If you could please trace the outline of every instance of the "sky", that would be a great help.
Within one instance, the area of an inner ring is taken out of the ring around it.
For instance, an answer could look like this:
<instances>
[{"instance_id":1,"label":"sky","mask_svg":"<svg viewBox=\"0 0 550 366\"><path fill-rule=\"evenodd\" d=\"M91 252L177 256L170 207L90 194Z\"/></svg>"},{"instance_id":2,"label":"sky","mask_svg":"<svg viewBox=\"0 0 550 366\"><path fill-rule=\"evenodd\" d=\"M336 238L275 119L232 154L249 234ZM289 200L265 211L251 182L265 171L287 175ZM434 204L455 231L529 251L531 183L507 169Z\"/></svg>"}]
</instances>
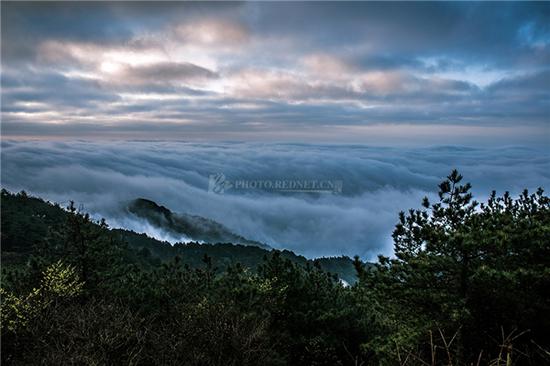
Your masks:
<instances>
[{"instance_id":1,"label":"sky","mask_svg":"<svg viewBox=\"0 0 550 366\"><path fill-rule=\"evenodd\" d=\"M209 2L204 3L114 2L2 2L2 133L4 137L49 139L60 138L227 140L322 142L358 142L382 144L419 144L462 143L482 145L544 145L549 140L550 72L550 4L546 2L436 2L414 3L336 2Z\"/></svg>"},{"instance_id":2,"label":"sky","mask_svg":"<svg viewBox=\"0 0 550 366\"><path fill-rule=\"evenodd\" d=\"M456 167L473 186L476 198L484 200L493 189L518 195L522 190L550 187L550 2L11 2L1 1L1 187L26 192L63 204L72 199L97 218L105 217L110 225L137 230L158 238L178 240L129 215L124 208L128 201L140 197L152 199L176 212L200 215L220 222L239 235L311 257L343 254L373 260L379 254L392 255L391 233L400 211L419 207L422 197L437 197L437 185ZM208 191L210 175L222 174L231 180L339 180L344 188L340 194L284 193L234 189L219 195Z\"/></svg>"}]
</instances>

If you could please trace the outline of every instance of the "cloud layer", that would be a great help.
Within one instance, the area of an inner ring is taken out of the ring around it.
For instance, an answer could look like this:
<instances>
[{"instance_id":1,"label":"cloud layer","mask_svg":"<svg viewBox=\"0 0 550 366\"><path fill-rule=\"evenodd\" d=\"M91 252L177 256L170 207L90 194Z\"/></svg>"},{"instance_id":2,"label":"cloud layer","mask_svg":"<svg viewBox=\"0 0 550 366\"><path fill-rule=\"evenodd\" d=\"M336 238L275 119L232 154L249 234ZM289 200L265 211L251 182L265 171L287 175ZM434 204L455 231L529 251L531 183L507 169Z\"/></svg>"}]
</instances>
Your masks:
<instances>
[{"instance_id":1,"label":"cloud layer","mask_svg":"<svg viewBox=\"0 0 550 366\"><path fill-rule=\"evenodd\" d=\"M517 192L524 188L548 187L550 124L550 2L473 3L469 2L319 2L1 2L2 73L1 78L2 185L13 190L23 189L58 202L76 201L113 224L143 230L158 237L165 235L123 215L121 202L143 196L173 209L213 218L243 236L310 256L356 254L366 258L391 251L390 234L399 210L417 206L422 196L435 194L437 183L457 166L482 197L493 189ZM223 173L230 179L336 179L344 182L343 195L300 195L245 191L216 195L207 192L209 174Z\"/></svg>"},{"instance_id":2,"label":"cloud layer","mask_svg":"<svg viewBox=\"0 0 550 366\"><path fill-rule=\"evenodd\" d=\"M550 8L549 3L263 3L30 3L6 2L2 4L2 131L4 135L42 137L46 136L229 139L270 139L302 141L305 135L316 141L393 141L396 126L406 125L415 135L424 134L431 142L469 142L474 135L487 143L497 134L503 143L545 143L549 136ZM486 129L484 136L476 128Z\"/></svg>"},{"instance_id":3,"label":"cloud layer","mask_svg":"<svg viewBox=\"0 0 550 366\"><path fill-rule=\"evenodd\" d=\"M359 145L326 145L247 143L194 143L131 141L118 141L114 143L72 142L3 141L2 146L2 187L17 191L22 189L65 205L72 199L97 217L105 217L113 225L144 231L156 237L166 239L166 234L128 218L122 209L124 202L139 197L149 198L178 212L185 212L211 218L225 225L235 232L251 239L265 242L277 248L286 248L308 256L356 254L370 260L380 253L391 254L391 234L399 211L419 207L423 195L435 196L438 183L456 166L473 185L476 197L482 199L494 188L501 194L505 189L517 194L524 188L548 187L550 182L550 158L547 152L530 148L476 148L443 146L427 148L396 148ZM209 174L224 173L228 179L272 180L291 179L343 180L342 195L322 194L279 194L262 191L230 190L221 195L208 192Z\"/></svg>"}]
</instances>

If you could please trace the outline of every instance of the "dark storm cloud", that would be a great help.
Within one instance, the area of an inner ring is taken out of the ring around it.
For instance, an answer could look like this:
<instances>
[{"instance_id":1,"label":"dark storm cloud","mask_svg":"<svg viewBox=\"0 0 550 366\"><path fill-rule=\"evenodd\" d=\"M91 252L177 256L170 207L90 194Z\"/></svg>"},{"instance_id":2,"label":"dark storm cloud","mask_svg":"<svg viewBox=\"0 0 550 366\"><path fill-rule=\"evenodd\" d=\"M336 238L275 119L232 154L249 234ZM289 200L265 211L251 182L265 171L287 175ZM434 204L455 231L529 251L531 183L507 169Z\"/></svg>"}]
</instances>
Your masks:
<instances>
[{"instance_id":1,"label":"dark storm cloud","mask_svg":"<svg viewBox=\"0 0 550 366\"><path fill-rule=\"evenodd\" d=\"M157 126L159 138L171 134L234 138L246 131L277 135L283 130L288 138L296 128L295 140L303 136L308 126L349 127L394 124L493 127L527 126L529 136L537 136L539 144L548 128L550 47L550 7L549 3L501 2L474 3L466 2L385 3L381 2L226 2L220 3L168 2L2 2L2 130L6 135L39 135L45 131L54 135L99 135L152 133ZM338 138L355 137L354 133L340 129ZM327 139L336 136L335 132L326 134Z\"/></svg>"},{"instance_id":2,"label":"dark storm cloud","mask_svg":"<svg viewBox=\"0 0 550 366\"><path fill-rule=\"evenodd\" d=\"M483 57L492 63L515 62L525 54L514 54L519 50L526 52L538 42L547 42L550 34L550 6L544 2L530 2L526 3L502 2L475 3L469 2L412 3L355 2L349 3L330 2L314 3L309 2L277 3L225 3L127 2L116 3L70 2L4 2L2 6L3 47L25 46L30 40L31 46L44 39L95 41L110 43L127 41L142 30L150 31L180 20L184 22L201 17L229 18L245 25L260 36L287 36L304 47L333 46L372 46L378 54L365 63L384 67L388 64L417 64L416 56L455 56L473 59ZM498 57L505 54L509 57L502 59ZM2 56L10 56L9 51Z\"/></svg>"},{"instance_id":3,"label":"dark storm cloud","mask_svg":"<svg viewBox=\"0 0 550 366\"><path fill-rule=\"evenodd\" d=\"M110 143L76 142L3 141L2 146L2 186L12 190L24 189L34 194L62 203L74 200L97 217L105 217L111 224L144 231L161 238L166 235L126 216L121 209L122 202L139 197L147 197L176 211L202 215L223 223L236 232L252 239L263 241L277 248L287 248L308 256L356 254L372 260L379 253L391 254L391 232L397 220L399 211L419 207L423 195L435 197L438 183L456 166L473 185L476 198L484 199L493 188L501 192L508 189L515 195L525 188L549 187L550 179L550 161L548 151L516 147L500 148L476 148L443 146L428 148L392 148L361 145L324 145L253 143L202 143L130 141L119 141ZM228 191L222 195L207 193L209 174L224 173L228 179L337 179L343 181L343 195L282 195L256 191Z\"/></svg>"},{"instance_id":4,"label":"dark storm cloud","mask_svg":"<svg viewBox=\"0 0 550 366\"><path fill-rule=\"evenodd\" d=\"M16 110L21 111L25 111L24 103L29 102L46 103L50 104L49 109L53 106L60 108L69 107L73 108L88 107L96 107L98 103L103 103L115 101L120 99L118 95L110 92L101 88L100 84L95 81L78 78L70 78L54 71L48 71L38 72L30 70L9 70L4 69L2 76L2 112L8 112Z\"/></svg>"},{"instance_id":5,"label":"dark storm cloud","mask_svg":"<svg viewBox=\"0 0 550 366\"><path fill-rule=\"evenodd\" d=\"M196 79L203 79L216 78L217 74L205 68L189 63L178 63L164 62L151 65L124 68L120 73L121 84L136 84L153 85L157 84L164 85L184 81Z\"/></svg>"},{"instance_id":6,"label":"dark storm cloud","mask_svg":"<svg viewBox=\"0 0 550 366\"><path fill-rule=\"evenodd\" d=\"M108 6L87 2L2 2L2 59L8 61L30 61L34 56L38 44L44 40L51 39L75 39L89 41L98 41L107 43L124 41L132 35L132 31L129 25L118 21L118 19Z\"/></svg>"},{"instance_id":7,"label":"dark storm cloud","mask_svg":"<svg viewBox=\"0 0 550 366\"><path fill-rule=\"evenodd\" d=\"M461 2L385 3L381 2L367 3L357 2L344 4L336 2L324 2L322 3L301 3L298 7L291 3L263 5L257 4L258 15L254 24L262 31L268 33L285 33L290 34L297 31L308 36L310 40L329 44L336 47L342 44L359 44L372 45L377 52L387 53L396 52L398 57L408 54L413 56L430 55L443 55L464 57L472 59L481 58L498 63L518 60L513 53L524 45L528 46L530 42L522 39L520 30L528 26L526 34L529 39L548 39L550 32L550 8L547 3ZM500 55L507 55L507 59L496 59L495 51ZM280 19L284 19L285 27L280 27Z\"/></svg>"},{"instance_id":8,"label":"dark storm cloud","mask_svg":"<svg viewBox=\"0 0 550 366\"><path fill-rule=\"evenodd\" d=\"M43 41L52 39L68 41L98 42L104 44L118 44L127 42L142 31L153 30L177 19L185 19L206 13L231 15L235 8L241 7L238 3L219 3L214 7L196 2L183 3L179 2L125 2L108 2L76 1L72 2L62 1L15 1L2 3L2 58L8 60L15 58L27 60L35 54L36 46Z\"/></svg>"},{"instance_id":9,"label":"dark storm cloud","mask_svg":"<svg viewBox=\"0 0 550 366\"><path fill-rule=\"evenodd\" d=\"M550 94L550 70L545 70L540 72L526 74L518 77L505 78L491 85L488 89L489 92L509 94L521 95L522 93L526 96L530 96L534 94L539 95L548 101Z\"/></svg>"}]
</instances>

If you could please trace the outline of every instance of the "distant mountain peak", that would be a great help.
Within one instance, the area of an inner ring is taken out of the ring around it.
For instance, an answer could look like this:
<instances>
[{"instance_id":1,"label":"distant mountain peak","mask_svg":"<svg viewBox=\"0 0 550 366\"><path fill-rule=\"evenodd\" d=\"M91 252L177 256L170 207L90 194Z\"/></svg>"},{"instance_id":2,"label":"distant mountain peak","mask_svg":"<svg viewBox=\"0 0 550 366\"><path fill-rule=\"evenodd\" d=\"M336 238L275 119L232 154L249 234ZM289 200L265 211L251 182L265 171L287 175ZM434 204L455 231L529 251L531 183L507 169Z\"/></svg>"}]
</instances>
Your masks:
<instances>
[{"instance_id":1,"label":"distant mountain peak","mask_svg":"<svg viewBox=\"0 0 550 366\"><path fill-rule=\"evenodd\" d=\"M173 235L179 235L187 237L193 240L212 244L217 243L229 243L256 246L267 249L271 249L268 245L252 240L247 239L240 235L234 233L229 229L223 225L211 219L200 216L183 213L175 213L166 207L158 204L150 199L142 198L137 198L129 203L127 207L128 212L136 216L146 220L150 224Z\"/></svg>"},{"instance_id":2,"label":"distant mountain peak","mask_svg":"<svg viewBox=\"0 0 550 366\"><path fill-rule=\"evenodd\" d=\"M155 202L151 200L144 198L138 198L133 201L133 205L137 207L142 207L146 209L148 209L167 215L171 214L170 210L164 206L159 205Z\"/></svg>"}]
</instances>

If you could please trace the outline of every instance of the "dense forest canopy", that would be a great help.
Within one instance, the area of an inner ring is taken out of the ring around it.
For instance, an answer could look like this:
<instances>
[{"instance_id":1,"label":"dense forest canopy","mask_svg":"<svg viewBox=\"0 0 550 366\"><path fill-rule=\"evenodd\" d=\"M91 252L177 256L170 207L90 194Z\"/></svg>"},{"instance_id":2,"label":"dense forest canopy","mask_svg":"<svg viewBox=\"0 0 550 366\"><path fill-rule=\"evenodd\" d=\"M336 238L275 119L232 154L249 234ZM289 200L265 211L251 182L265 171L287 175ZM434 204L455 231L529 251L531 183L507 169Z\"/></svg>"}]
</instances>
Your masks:
<instances>
[{"instance_id":1,"label":"dense forest canopy","mask_svg":"<svg viewBox=\"0 0 550 366\"><path fill-rule=\"evenodd\" d=\"M2 190L2 266L1 307L2 363L17 365L41 364L48 365L82 364L91 365L412 365L537 365L550 364L550 200L541 189L533 193L525 191L517 197L492 193L486 203L477 203L459 173L454 171L439 185L439 199L434 203L425 198L420 208L400 213L393 235L395 256L379 258L374 266L356 259L353 263L346 257L311 261L290 252L227 244L208 245L163 243L131 231L109 229L104 221L96 222L72 206L65 210L23 193L13 194ZM342 286L341 279L351 282L352 286Z\"/></svg>"}]
</instances>

